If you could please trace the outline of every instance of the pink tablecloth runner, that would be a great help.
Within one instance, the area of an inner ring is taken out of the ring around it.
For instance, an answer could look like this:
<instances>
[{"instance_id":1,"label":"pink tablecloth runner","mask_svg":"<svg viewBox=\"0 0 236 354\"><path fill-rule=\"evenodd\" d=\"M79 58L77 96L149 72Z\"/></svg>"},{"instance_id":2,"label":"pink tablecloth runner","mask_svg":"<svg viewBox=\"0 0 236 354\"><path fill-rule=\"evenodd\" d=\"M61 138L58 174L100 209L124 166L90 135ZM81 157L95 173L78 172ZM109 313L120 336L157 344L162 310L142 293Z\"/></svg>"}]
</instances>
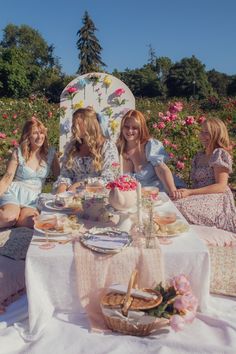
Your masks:
<instances>
[{"instance_id":1,"label":"pink tablecloth runner","mask_svg":"<svg viewBox=\"0 0 236 354\"><path fill-rule=\"evenodd\" d=\"M159 246L153 249L149 249L134 247L130 247L117 254L111 255L107 255L96 253L84 247L79 242L75 242L74 250L77 278L77 284L78 294L82 305L86 310L90 323L91 329L96 330L105 330L106 328L100 308L100 301L101 297L107 288L113 283L118 283L128 285L131 274L134 269L138 269L138 285L140 288L147 287L154 287L164 279L163 268L163 261L161 251Z\"/></svg>"}]
</instances>

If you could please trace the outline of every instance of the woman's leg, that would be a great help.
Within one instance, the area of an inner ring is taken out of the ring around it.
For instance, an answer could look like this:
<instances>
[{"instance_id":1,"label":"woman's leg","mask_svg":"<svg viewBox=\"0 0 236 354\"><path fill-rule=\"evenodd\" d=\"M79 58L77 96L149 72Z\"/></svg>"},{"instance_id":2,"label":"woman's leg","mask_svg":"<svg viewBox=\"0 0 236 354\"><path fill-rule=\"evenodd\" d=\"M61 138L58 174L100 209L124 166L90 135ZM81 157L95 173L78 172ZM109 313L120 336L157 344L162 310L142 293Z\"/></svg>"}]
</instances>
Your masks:
<instances>
[{"instance_id":1,"label":"woman's leg","mask_svg":"<svg viewBox=\"0 0 236 354\"><path fill-rule=\"evenodd\" d=\"M39 213L36 209L28 207L23 207L20 212L20 214L16 224L17 227L24 227L33 228L34 224L33 218L38 215L39 215Z\"/></svg>"},{"instance_id":2,"label":"woman's leg","mask_svg":"<svg viewBox=\"0 0 236 354\"><path fill-rule=\"evenodd\" d=\"M0 208L0 228L9 227L11 227L15 225L19 217L20 213L20 208L18 205L12 204L6 204L1 207Z\"/></svg>"}]
</instances>

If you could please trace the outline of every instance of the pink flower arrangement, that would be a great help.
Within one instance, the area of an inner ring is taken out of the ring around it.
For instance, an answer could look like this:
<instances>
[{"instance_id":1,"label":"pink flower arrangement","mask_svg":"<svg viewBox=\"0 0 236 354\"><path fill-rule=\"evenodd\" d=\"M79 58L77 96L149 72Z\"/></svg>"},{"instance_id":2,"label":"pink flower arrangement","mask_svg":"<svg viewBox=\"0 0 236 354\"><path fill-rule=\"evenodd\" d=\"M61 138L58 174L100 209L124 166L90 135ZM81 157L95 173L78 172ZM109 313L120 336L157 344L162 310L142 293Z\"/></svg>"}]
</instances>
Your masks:
<instances>
[{"instance_id":1,"label":"pink flower arrangement","mask_svg":"<svg viewBox=\"0 0 236 354\"><path fill-rule=\"evenodd\" d=\"M136 180L132 177L128 175L124 175L117 178L113 181L108 183L106 186L107 189L112 189L110 190L117 188L120 190L125 191L136 190L138 184Z\"/></svg>"},{"instance_id":2,"label":"pink flower arrangement","mask_svg":"<svg viewBox=\"0 0 236 354\"><path fill-rule=\"evenodd\" d=\"M160 283L155 289L161 293L163 300L156 308L144 311L153 316L168 318L171 327L175 332L182 330L186 324L192 323L196 315L197 308L198 304L197 298L192 294L191 286L189 281L184 274L175 277L170 281L170 285L164 289Z\"/></svg>"}]
</instances>

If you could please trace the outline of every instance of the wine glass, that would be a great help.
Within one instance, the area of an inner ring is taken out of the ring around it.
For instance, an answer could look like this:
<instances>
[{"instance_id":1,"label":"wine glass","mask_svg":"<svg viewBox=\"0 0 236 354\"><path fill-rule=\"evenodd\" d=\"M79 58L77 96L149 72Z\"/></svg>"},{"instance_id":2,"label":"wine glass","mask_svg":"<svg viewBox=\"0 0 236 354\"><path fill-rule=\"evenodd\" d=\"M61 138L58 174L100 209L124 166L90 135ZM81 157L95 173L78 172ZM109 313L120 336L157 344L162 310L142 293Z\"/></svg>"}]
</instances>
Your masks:
<instances>
[{"instance_id":1,"label":"wine glass","mask_svg":"<svg viewBox=\"0 0 236 354\"><path fill-rule=\"evenodd\" d=\"M153 219L156 224L159 225L160 229L160 231L162 234L161 238L160 243L165 244L169 244L173 242L171 240L167 238L167 230L166 226L175 222L176 220L176 213L171 211L159 211L154 214Z\"/></svg>"},{"instance_id":2,"label":"wine glass","mask_svg":"<svg viewBox=\"0 0 236 354\"><path fill-rule=\"evenodd\" d=\"M55 243L50 241L49 242L48 236L48 232L49 231L45 230L45 238L46 238L45 242L40 245L39 248L42 249L47 250L55 247Z\"/></svg>"}]
</instances>

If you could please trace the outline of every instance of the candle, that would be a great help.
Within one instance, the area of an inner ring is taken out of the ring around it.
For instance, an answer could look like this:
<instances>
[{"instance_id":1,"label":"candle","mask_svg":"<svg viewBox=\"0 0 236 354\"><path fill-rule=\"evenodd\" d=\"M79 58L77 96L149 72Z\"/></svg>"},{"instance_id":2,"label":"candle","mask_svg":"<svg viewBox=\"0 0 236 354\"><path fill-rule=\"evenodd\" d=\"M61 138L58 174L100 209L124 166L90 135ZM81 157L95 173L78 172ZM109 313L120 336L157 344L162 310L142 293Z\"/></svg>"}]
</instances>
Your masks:
<instances>
[{"instance_id":1,"label":"candle","mask_svg":"<svg viewBox=\"0 0 236 354\"><path fill-rule=\"evenodd\" d=\"M120 173L121 177L123 174L123 158L121 153L120 155Z\"/></svg>"},{"instance_id":2,"label":"candle","mask_svg":"<svg viewBox=\"0 0 236 354\"><path fill-rule=\"evenodd\" d=\"M137 189L137 212L138 224L139 228L142 224L142 199L141 188L141 184L142 183L138 182Z\"/></svg>"}]
</instances>

